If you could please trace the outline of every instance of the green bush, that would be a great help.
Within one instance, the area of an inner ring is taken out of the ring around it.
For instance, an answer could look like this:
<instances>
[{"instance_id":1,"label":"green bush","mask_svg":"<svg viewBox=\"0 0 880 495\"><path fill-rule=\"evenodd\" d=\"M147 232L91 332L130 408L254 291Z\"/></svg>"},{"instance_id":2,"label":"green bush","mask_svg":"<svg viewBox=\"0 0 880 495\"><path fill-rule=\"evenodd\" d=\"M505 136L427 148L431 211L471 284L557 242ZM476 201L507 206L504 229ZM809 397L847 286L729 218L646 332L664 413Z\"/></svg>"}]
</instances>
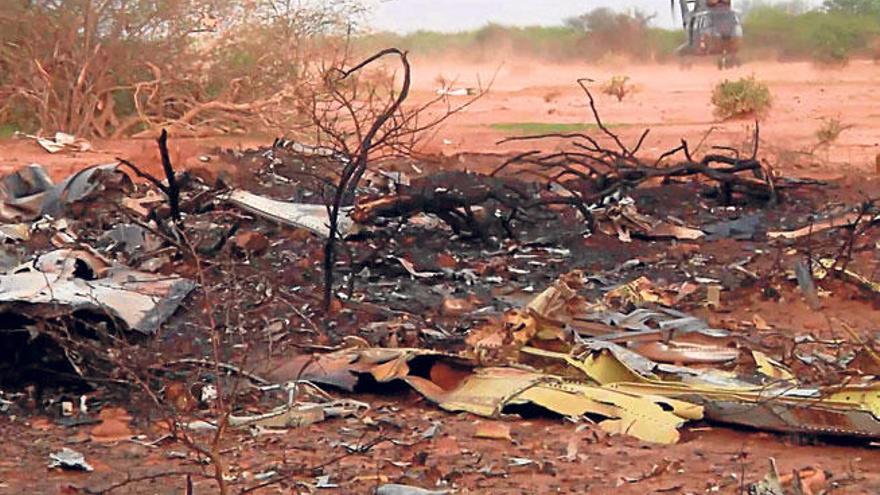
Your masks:
<instances>
[{"instance_id":1,"label":"green bush","mask_svg":"<svg viewBox=\"0 0 880 495\"><path fill-rule=\"evenodd\" d=\"M564 26L539 26L519 27L507 26L491 23L477 30L452 33L420 31L405 35L389 33L376 33L360 37L356 41L358 48L365 54L387 46L397 46L419 55L448 55L471 60L495 60L503 54L531 57L554 61L597 61L609 54L622 55L632 60L645 61L664 61L672 58L676 47L682 43L685 35L679 30L668 30L650 27L648 16L638 13L618 13L608 9L596 9L588 13L568 20Z\"/></svg>"},{"instance_id":2,"label":"green bush","mask_svg":"<svg viewBox=\"0 0 880 495\"><path fill-rule=\"evenodd\" d=\"M839 10L826 11L812 10L804 12L790 12L780 7L762 6L750 10L744 20L745 42L744 50L753 55L763 56L769 50L774 51L782 59L812 60L821 64L843 65L853 56L870 56L872 41L880 35L880 16L861 15Z\"/></svg>"},{"instance_id":3,"label":"green bush","mask_svg":"<svg viewBox=\"0 0 880 495\"><path fill-rule=\"evenodd\" d=\"M355 41L359 49L366 54L388 46L396 46L419 55L452 55L466 59L479 61L496 59L500 53L512 53L523 56L562 61L574 59L582 53L582 33L568 27L544 27L540 26L520 27L513 27L496 24L489 24L477 30L452 33L444 33L428 31L418 31L404 35L389 33L376 33L361 37Z\"/></svg>"},{"instance_id":4,"label":"green bush","mask_svg":"<svg viewBox=\"0 0 880 495\"><path fill-rule=\"evenodd\" d=\"M18 130L16 126L12 124L0 124L0 139L8 138L14 135Z\"/></svg>"},{"instance_id":5,"label":"green bush","mask_svg":"<svg viewBox=\"0 0 880 495\"><path fill-rule=\"evenodd\" d=\"M880 0L826 0L822 3L824 9L831 12L839 12L853 14L857 15L876 16L880 17Z\"/></svg>"},{"instance_id":6,"label":"green bush","mask_svg":"<svg viewBox=\"0 0 880 495\"><path fill-rule=\"evenodd\" d=\"M768 86L752 77L742 78L735 81L725 80L714 88L711 100L717 117L724 119L747 117L761 117L771 108L772 99Z\"/></svg>"},{"instance_id":7,"label":"green bush","mask_svg":"<svg viewBox=\"0 0 880 495\"><path fill-rule=\"evenodd\" d=\"M495 60L502 54L520 55L554 61L599 61L611 54L637 61L668 61L674 58L675 49L684 42L685 36L681 29L664 29L651 26L650 17L638 12L620 13L603 7L567 20L564 26L548 27L515 27L491 24L477 30L454 33L444 33L421 31L402 36L388 33L378 33L358 38L356 42L366 52L393 45L424 55L449 55L475 60ZM880 15L863 13L866 5L880 4L880 0L852 0L860 5L856 7L844 7L850 0L837 0L823 9L812 9L806 4L797 3L759 4L748 9L743 20L744 28L743 57L749 59L777 57L786 60L811 60L821 64L843 65L853 57L880 57L875 40L880 39Z\"/></svg>"}]
</instances>

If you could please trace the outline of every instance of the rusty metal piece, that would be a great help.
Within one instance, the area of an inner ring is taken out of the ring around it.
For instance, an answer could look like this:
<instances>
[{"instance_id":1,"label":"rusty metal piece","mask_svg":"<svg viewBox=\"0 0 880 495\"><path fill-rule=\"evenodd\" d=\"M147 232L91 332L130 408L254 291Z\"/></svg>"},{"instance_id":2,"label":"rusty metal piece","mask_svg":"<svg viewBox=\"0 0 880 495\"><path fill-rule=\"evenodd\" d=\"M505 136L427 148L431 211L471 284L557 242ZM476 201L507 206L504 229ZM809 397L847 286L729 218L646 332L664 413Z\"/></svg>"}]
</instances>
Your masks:
<instances>
[{"instance_id":1,"label":"rusty metal piece","mask_svg":"<svg viewBox=\"0 0 880 495\"><path fill-rule=\"evenodd\" d=\"M736 359L739 354L738 349L691 343L671 341L667 343L656 341L640 343L631 347L634 351L651 360L662 363L689 364L720 364L730 362Z\"/></svg>"},{"instance_id":2,"label":"rusty metal piece","mask_svg":"<svg viewBox=\"0 0 880 495\"><path fill-rule=\"evenodd\" d=\"M496 417L518 406L533 406L566 416L578 417L587 414L603 418L598 424L608 432L631 435L646 441L674 444L679 438L677 429L688 420L702 418L702 408L684 401L652 395L617 391L548 374L501 367L473 369L469 363L456 356L418 349L353 349L311 357L301 357L276 371L274 378L307 380L353 390L365 380L380 384L402 381L442 408L449 411L463 411L486 417Z\"/></svg>"}]
</instances>

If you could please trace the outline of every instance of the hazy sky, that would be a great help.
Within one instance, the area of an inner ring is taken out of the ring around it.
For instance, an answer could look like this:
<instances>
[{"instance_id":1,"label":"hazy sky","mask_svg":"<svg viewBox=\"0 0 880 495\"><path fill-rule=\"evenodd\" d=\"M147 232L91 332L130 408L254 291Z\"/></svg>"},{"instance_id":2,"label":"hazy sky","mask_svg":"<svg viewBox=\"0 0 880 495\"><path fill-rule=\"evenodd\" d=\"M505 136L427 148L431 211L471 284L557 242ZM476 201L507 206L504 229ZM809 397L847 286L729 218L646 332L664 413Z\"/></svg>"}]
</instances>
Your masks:
<instances>
[{"instance_id":1,"label":"hazy sky","mask_svg":"<svg viewBox=\"0 0 880 495\"><path fill-rule=\"evenodd\" d=\"M637 8L647 13L656 13L655 24L666 27L679 26L678 21L673 22L669 7L669 0L378 0L379 4L372 19L372 26L377 29L404 33L418 30L457 31L478 28L490 22L511 25L558 25L566 18L603 6L621 10ZM820 0L811 0L807 3L821 3Z\"/></svg>"}]
</instances>

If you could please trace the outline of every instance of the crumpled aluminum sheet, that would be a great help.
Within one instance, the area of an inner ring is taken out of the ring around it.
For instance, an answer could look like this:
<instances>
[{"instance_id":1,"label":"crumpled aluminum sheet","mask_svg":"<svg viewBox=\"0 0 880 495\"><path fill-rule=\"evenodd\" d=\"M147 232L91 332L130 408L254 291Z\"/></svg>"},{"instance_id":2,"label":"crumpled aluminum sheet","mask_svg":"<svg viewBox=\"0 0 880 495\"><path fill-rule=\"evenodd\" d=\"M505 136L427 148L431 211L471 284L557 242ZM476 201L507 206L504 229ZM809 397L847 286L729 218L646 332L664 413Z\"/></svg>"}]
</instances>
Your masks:
<instances>
[{"instance_id":1,"label":"crumpled aluminum sheet","mask_svg":"<svg viewBox=\"0 0 880 495\"><path fill-rule=\"evenodd\" d=\"M628 314L624 314L616 311L603 311L591 313L578 318L589 321L596 321L611 326L630 331L623 334L632 336L632 332L652 332L658 330L684 332L696 332L715 337L724 337L729 336L729 332L721 329L716 329L709 327L708 323L703 320L679 311L667 308L661 308L656 310L640 308ZM612 340L622 335L618 333L596 337L602 340Z\"/></svg>"},{"instance_id":2,"label":"crumpled aluminum sheet","mask_svg":"<svg viewBox=\"0 0 880 495\"><path fill-rule=\"evenodd\" d=\"M880 438L880 387L875 383L852 383L833 385L823 388L804 388L791 381L779 381L765 385L749 382L747 378L712 370L659 364L613 343L589 340L581 344L584 352L575 358L587 364L589 358L606 352L639 376L642 380L609 382L599 382L613 389L674 398L703 406L706 418L721 423L742 425L764 430L875 438ZM547 351L529 351L534 354L547 355ZM587 374L592 378L599 375Z\"/></svg>"},{"instance_id":3,"label":"crumpled aluminum sheet","mask_svg":"<svg viewBox=\"0 0 880 495\"><path fill-rule=\"evenodd\" d=\"M246 211L289 226L304 228L326 238L330 235L328 207L320 204L308 204L294 203L276 200L241 190L234 190L225 198L233 204ZM354 224L348 215L351 208L341 208L338 220L338 232L343 236L347 235L352 229Z\"/></svg>"},{"instance_id":4,"label":"crumpled aluminum sheet","mask_svg":"<svg viewBox=\"0 0 880 495\"><path fill-rule=\"evenodd\" d=\"M50 462L48 466L50 468L59 468L67 470L76 470L90 472L94 471L94 468L85 460L85 456L81 453L66 447L63 447L61 451L54 453L50 453Z\"/></svg>"},{"instance_id":5,"label":"crumpled aluminum sheet","mask_svg":"<svg viewBox=\"0 0 880 495\"><path fill-rule=\"evenodd\" d=\"M88 258L88 252L79 257L76 252L57 254L64 249L45 255L31 264L20 267L5 275L0 275L0 310L32 314L39 311L41 306L56 308L60 306L74 310L85 309L105 313L124 323L127 328L148 334L154 333L176 310L182 301L197 285L192 281L174 276L156 275L120 267L94 266L95 262ZM79 278L74 273L75 261L86 263L97 278L90 280ZM49 267L59 264L59 260L69 260L59 271Z\"/></svg>"},{"instance_id":6,"label":"crumpled aluminum sheet","mask_svg":"<svg viewBox=\"0 0 880 495\"><path fill-rule=\"evenodd\" d=\"M673 375L681 382L687 383L725 387L739 387L746 388L753 387L754 384L730 375L719 374L711 370L681 366L671 364L657 363L633 351L615 343L603 341L599 339L588 339L579 344L583 349L593 352L607 351L633 371L644 377L652 377L658 374Z\"/></svg>"},{"instance_id":7,"label":"crumpled aluminum sheet","mask_svg":"<svg viewBox=\"0 0 880 495\"><path fill-rule=\"evenodd\" d=\"M33 164L18 170L0 179L0 222L11 223L34 220L46 214L56 218L61 216L65 207L70 204L84 199L103 189L102 178L110 174L118 173L122 181L131 181L121 172L117 172L118 163L93 166L76 172L57 185L52 180L41 165Z\"/></svg>"},{"instance_id":8,"label":"crumpled aluminum sheet","mask_svg":"<svg viewBox=\"0 0 880 495\"><path fill-rule=\"evenodd\" d=\"M119 164L115 163L96 165L79 171L69 176L59 184L48 191L42 206L41 214L59 218L62 214L65 207L70 204L87 198L103 189L103 179L113 173L124 182L130 182L127 176L117 168Z\"/></svg>"}]
</instances>

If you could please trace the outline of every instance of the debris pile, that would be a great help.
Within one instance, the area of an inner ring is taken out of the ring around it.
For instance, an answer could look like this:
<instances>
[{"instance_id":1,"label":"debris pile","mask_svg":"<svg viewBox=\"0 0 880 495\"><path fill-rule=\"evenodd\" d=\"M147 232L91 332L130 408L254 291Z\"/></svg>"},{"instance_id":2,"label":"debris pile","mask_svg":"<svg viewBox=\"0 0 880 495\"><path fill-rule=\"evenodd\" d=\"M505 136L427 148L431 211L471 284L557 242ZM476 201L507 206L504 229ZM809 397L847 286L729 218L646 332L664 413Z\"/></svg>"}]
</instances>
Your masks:
<instances>
[{"instance_id":1,"label":"debris pile","mask_svg":"<svg viewBox=\"0 0 880 495\"><path fill-rule=\"evenodd\" d=\"M488 173L446 170L442 164L393 158L372 167L350 197L344 197L337 232L329 227L335 179L348 160L334 152L282 139L260 150L222 152L220 158L236 165L237 175L220 178L209 169L175 170L168 155L166 133L159 139L163 180L151 175L157 164L116 163L84 169L56 185L39 165L28 166L0 179L0 340L0 379L3 413L47 414L72 427L101 423L91 442L132 441L129 414L110 414L110 404L135 407L133 396L145 397L166 426L158 442L177 442L215 465L224 465L219 446L228 431L256 438L318 427L325 421L352 421L378 429L375 401L401 402L410 390L445 412L465 412L500 422L479 428L476 439L512 441L510 425L536 417L562 418L605 438L632 437L643 442L672 445L710 425L871 441L880 438L880 350L876 328L856 328L829 310L835 297L873 305L880 290L875 276L878 211L873 203L833 205L825 183L779 177L760 162L756 145L750 158L721 154L694 159L686 144L648 165L600 123L612 150L586 134L571 137L581 154L520 153ZM219 480L264 487L306 475L281 461L258 472L228 470ZM756 493L784 493L782 485L816 486L828 482L820 468L781 475L774 466L766 481L754 472ZM326 240L337 233L343 248L333 268L341 277L328 312L321 309L322 253ZM447 493L454 486L413 487L409 476L375 480L376 493ZM49 453L53 469L97 471L80 452L65 447ZM828 328L790 328L786 310L818 315ZM315 489L338 486L331 471L312 469ZM674 469L671 462L621 483L637 483ZM340 442L349 455L364 454L377 444ZM509 456L507 470L540 464L530 458ZM684 155L680 165L661 165L676 152ZM569 463L579 458L576 444L563 456Z\"/></svg>"}]
</instances>

